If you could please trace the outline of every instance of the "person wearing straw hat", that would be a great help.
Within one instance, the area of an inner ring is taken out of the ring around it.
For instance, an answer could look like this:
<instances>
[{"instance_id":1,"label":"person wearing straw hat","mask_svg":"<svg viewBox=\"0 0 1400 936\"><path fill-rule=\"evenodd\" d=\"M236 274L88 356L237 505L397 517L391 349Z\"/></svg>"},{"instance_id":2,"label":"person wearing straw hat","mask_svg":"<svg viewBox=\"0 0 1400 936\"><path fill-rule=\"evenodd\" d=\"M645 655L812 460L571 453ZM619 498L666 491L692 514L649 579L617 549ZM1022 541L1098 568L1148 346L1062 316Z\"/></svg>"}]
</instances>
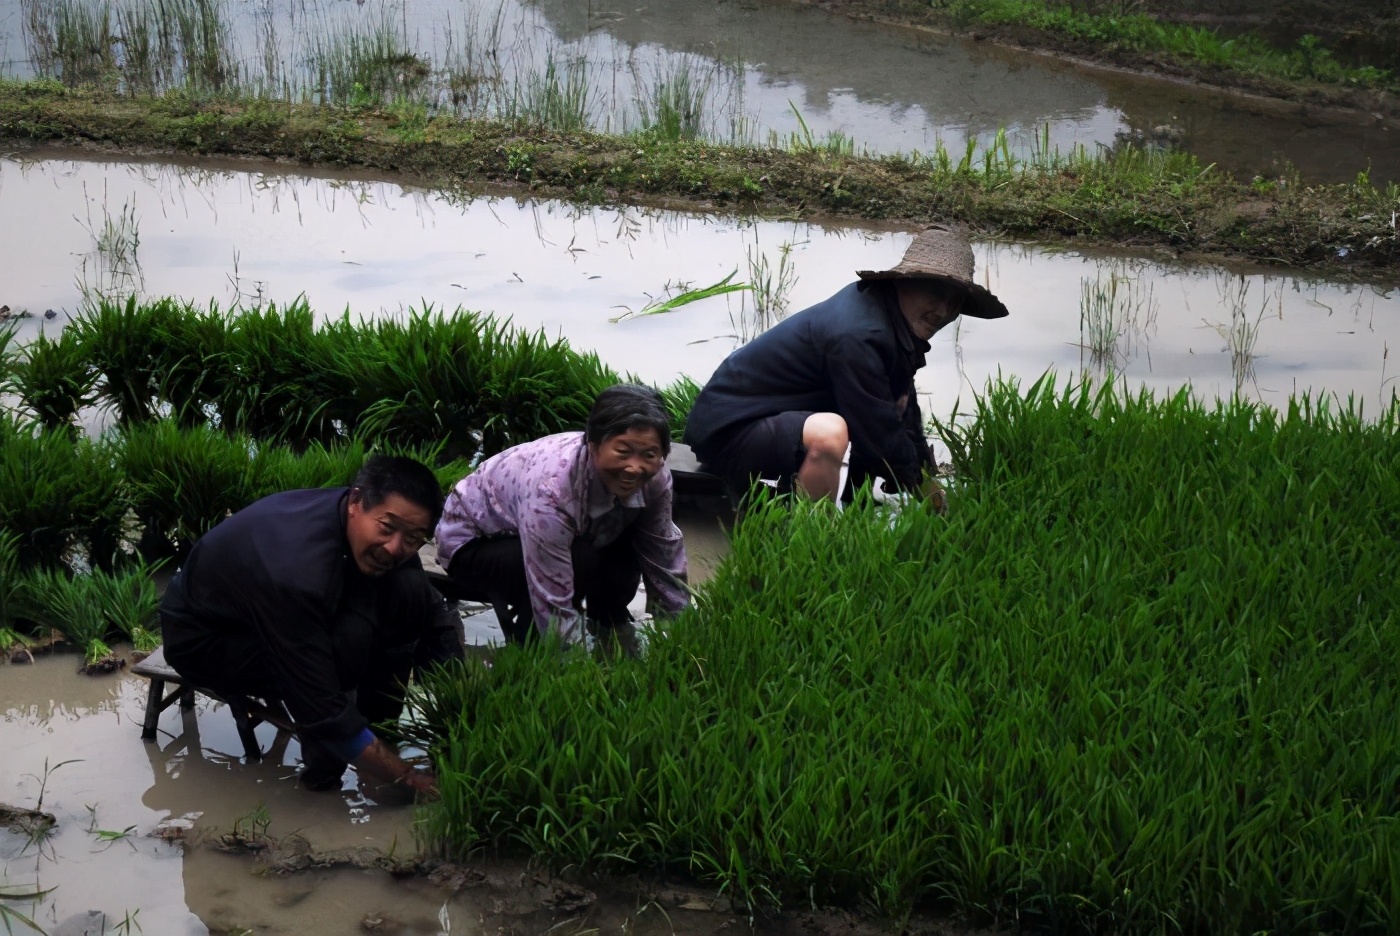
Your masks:
<instances>
[{"instance_id":1,"label":"person wearing straw hat","mask_svg":"<svg viewBox=\"0 0 1400 936\"><path fill-rule=\"evenodd\" d=\"M914 375L925 363L931 337L961 315L994 320L1009 315L1001 300L973 281L974 259L968 239L960 231L937 225L917 234L898 265L885 271L857 271L858 279L828 299L789 317L730 354L700 392L689 415L684 437L706 470L720 476L733 494L744 494L756 480L766 481L782 492L794 490L814 499L839 497L847 447L852 482L879 476L903 491L919 491L934 468L915 395Z\"/></svg>"}]
</instances>

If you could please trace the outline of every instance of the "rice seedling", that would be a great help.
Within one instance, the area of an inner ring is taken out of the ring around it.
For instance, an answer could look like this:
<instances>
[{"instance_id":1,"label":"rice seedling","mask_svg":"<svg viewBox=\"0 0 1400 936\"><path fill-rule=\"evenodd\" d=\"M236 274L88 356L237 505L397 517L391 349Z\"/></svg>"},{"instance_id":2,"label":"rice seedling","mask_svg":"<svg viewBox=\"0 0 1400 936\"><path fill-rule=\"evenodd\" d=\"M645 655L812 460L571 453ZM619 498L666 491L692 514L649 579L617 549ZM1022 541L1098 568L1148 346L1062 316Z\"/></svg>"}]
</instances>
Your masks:
<instances>
[{"instance_id":1,"label":"rice seedling","mask_svg":"<svg viewBox=\"0 0 1400 936\"><path fill-rule=\"evenodd\" d=\"M1265 297L1257 313L1251 315L1246 304L1250 283L1243 275L1235 277L1223 273L1217 279L1216 285L1222 306L1230 311L1229 323L1204 322L1222 337L1231 356L1231 371L1235 385L1235 392L1239 393L1247 383L1255 383L1256 347L1261 323L1269 303L1269 297Z\"/></svg>"},{"instance_id":2,"label":"rice seedling","mask_svg":"<svg viewBox=\"0 0 1400 936\"><path fill-rule=\"evenodd\" d=\"M21 411L48 429L75 432L79 411L97 402L96 386L99 375L88 358L87 350L77 330L64 328L54 339L43 333L23 347L10 364L10 382L19 397Z\"/></svg>"},{"instance_id":3,"label":"rice seedling","mask_svg":"<svg viewBox=\"0 0 1400 936\"><path fill-rule=\"evenodd\" d=\"M111 629L111 624L94 590L92 577L85 575L74 575L59 569L41 569L29 572L26 581L28 607L37 622L58 631L83 653L84 662L81 671L88 674L112 671L120 665L106 641Z\"/></svg>"},{"instance_id":4,"label":"rice seedling","mask_svg":"<svg viewBox=\"0 0 1400 936\"><path fill-rule=\"evenodd\" d=\"M762 251L756 243L747 248L747 260L754 308L752 316L747 316L741 307L739 327L740 342L747 342L784 318L788 309L790 294L797 281L797 274L791 256L794 246L793 242L784 242L778 246L778 260L775 266L766 252Z\"/></svg>"},{"instance_id":5,"label":"rice seedling","mask_svg":"<svg viewBox=\"0 0 1400 936\"><path fill-rule=\"evenodd\" d=\"M18 538L16 534L0 528L0 656L8 657L18 651L27 652L34 642L19 628L24 592L18 553Z\"/></svg>"},{"instance_id":6,"label":"rice seedling","mask_svg":"<svg viewBox=\"0 0 1400 936\"><path fill-rule=\"evenodd\" d=\"M110 530L126 510L126 502L114 472L108 469L101 444L75 438L67 429L45 430L33 425L21 425L0 413L0 528L18 537L20 563L25 568L63 565L95 530Z\"/></svg>"},{"instance_id":7,"label":"rice seedling","mask_svg":"<svg viewBox=\"0 0 1400 936\"><path fill-rule=\"evenodd\" d=\"M113 629L127 638L138 653L145 654L152 652L161 644L158 615L160 595L152 576L161 563L150 565L140 563L120 573L93 572L91 576L91 596L99 605Z\"/></svg>"},{"instance_id":8,"label":"rice seedling","mask_svg":"<svg viewBox=\"0 0 1400 936\"><path fill-rule=\"evenodd\" d=\"M1304 398L1280 414L1239 400L1207 408L1183 392L1165 400L1049 381L989 387L966 426L948 428L961 486L946 517L909 509L894 517L864 497L844 512L774 504L756 510L734 531L731 554L688 612L652 638L645 661L600 662L546 647L498 652L491 667L472 664L424 680L418 742L435 752L442 799L423 814L426 842L456 855L482 845L527 850L562 865L667 868L701 874L755 907L862 902L894 916L932 900L984 922L1015 919L1040 930L1142 931L1162 924L1192 932L1318 931L1379 933L1394 928L1397 900L1387 863L1395 824L1396 689L1381 674L1400 647L1393 620L1400 561L1384 532L1400 521L1400 413L1373 422Z\"/></svg>"},{"instance_id":9,"label":"rice seedling","mask_svg":"<svg viewBox=\"0 0 1400 936\"><path fill-rule=\"evenodd\" d=\"M545 53L543 71L532 70L523 75L516 75L509 87L502 89L496 110L502 119L564 131L576 131L592 126L595 103L593 99L594 91L590 81L588 59L582 56L564 58L562 53L550 47Z\"/></svg>"},{"instance_id":10,"label":"rice seedling","mask_svg":"<svg viewBox=\"0 0 1400 936\"><path fill-rule=\"evenodd\" d=\"M654 297L648 294L648 302L638 310L627 309L623 314L609 319L613 324L632 318L667 313L694 302L720 295L741 291L747 291L753 288L749 283L732 283L737 269L719 281L707 287L699 288L692 288L689 283L667 284L660 297Z\"/></svg>"},{"instance_id":11,"label":"rice seedling","mask_svg":"<svg viewBox=\"0 0 1400 936\"><path fill-rule=\"evenodd\" d=\"M30 887L16 887L0 884L0 923L4 923L7 933L13 933L13 924L17 923L36 933L43 933L42 928L29 916L9 904L27 902L37 905L52 889L37 889Z\"/></svg>"},{"instance_id":12,"label":"rice seedling","mask_svg":"<svg viewBox=\"0 0 1400 936\"><path fill-rule=\"evenodd\" d=\"M770 135L770 146L774 148L782 147L792 152L808 152L821 154L827 156L850 157L855 155L855 139L838 130L829 130L824 139L817 140L796 104L790 100L789 108L798 124L798 130L791 132L785 141L781 141L775 130Z\"/></svg>"},{"instance_id":13,"label":"rice seedling","mask_svg":"<svg viewBox=\"0 0 1400 936\"><path fill-rule=\"evenodd\" d=\"M640 131L668 141L693 140L702 137L705 125L705 104L711 92L713 75L697 75L689 57L682 57L661 69L652 78L650 86L638 91L636 105L640 118ZM643 86L643 77L634 73L634 82L640 90Z\"/></svg>"},{"instance_id":14,"label":"rice seedling","mask_svg":"<svg viewBox=\"0 0 1400 936\"><path fill-rule=\"evenodd\" d=\"M326 32L313 34L309 55L315 90L320 101L342 105L377 105L412 97L430 76L432 65L412 50L386 8L381 11L379 21L364 26L340 24Z\"/></svg>"},{"instance_id":15,"label":"rice seedling","mask_svg":"<svg viewBox=\"0 0 1400 936\"><path fill-rule=\"evenodd\" d=\"M69 84L109 83L116 75L115 38L111 5L106 2L87 2L83 0L58 0L54 2L22 0L26 29L25 34L29 55L41 75L60 78Z\"/></svg>"},{"instance_id":16,"label":"rice seedling","mask_svg":"<svg viewBox=\"0 0 1400 936\"><path fill-rule=\"evenodd\" d=\"M1153 296L1150 280L1143 288L1140 280L1130 274L1118 264L1110 264L1106 275L1102 268L1097 271L1093 279L1081 278L1080 337L1081 365L1086 351L1091 367L1100 374L1127 365L1132 358L1136 339L1145 343L1146 332L1155 326L1158 306Z\"/></svg>"},{"instance_id":17,"label":"rice seedling","mask_svg":"<svg viewBox=\"0 0 1400 936\"><path fill-rule=\"evenodd\" d=\"M195 541L230 513L252 502L256 488L253 475L254 443L245 435L222 433L206 426L183 428L167 419L128 427L122 434L121 465L131 493L132 506L146 533L141 542L151 560L186 554Z\"/></svg>"}]
</instances>

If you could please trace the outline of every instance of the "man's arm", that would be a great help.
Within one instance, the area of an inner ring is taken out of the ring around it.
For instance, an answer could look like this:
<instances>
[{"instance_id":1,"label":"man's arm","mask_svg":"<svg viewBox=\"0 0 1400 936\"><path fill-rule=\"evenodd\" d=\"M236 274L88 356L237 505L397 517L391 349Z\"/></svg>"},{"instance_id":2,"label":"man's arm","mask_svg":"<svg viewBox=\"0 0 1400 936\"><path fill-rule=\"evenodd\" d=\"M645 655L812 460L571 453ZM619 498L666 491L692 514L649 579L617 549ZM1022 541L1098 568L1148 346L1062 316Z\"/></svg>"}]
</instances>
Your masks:
<instances>
[{"instance_id":1,"label":"man's arm","mask_svg":"<svg viewBox=\"0 0 1400 936\"><path fill-rule=\"evenodd\" d=\"M912 488L919 483L923 467L918 450L907 428L906 419L910 406L901 407L890 388L890 363L885 360L872 340L878 336L852 335L834 342L827 355L828 371L838 412L846 420L855 456L888 467L892 480L904 488Z\"/></svg>"}]
</instances>

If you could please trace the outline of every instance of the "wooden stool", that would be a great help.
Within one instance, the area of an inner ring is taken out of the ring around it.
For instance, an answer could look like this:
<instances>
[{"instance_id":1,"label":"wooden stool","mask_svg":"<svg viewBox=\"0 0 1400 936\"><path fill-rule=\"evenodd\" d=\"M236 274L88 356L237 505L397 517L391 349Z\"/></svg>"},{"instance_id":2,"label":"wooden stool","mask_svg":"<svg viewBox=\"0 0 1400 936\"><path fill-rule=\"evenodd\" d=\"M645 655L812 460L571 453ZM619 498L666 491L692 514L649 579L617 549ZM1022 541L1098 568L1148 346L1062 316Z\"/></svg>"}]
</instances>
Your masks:
<instances>
[{"instance_id":1,"label":"wooden stool","mask_svg":"<svg viewBox=\"0 0 1400 936\"><path fill-rule=\"evenodd\" d=\"M268 702L240 695L220 694L204 687L191 684L166 662L162 647L134 666L131 672L149 678L150 684L142 727L142 740L152 741L156 739L158 722L162 712L178 700L182 709L192 708L196 692L226 705L231 713L248 761L260 761L262 752L254 732L255 727L263 722L271 723L280 730L295 734L294 725L281 702ZM172 684L167 695L166 683Z\"/></svg>"}]
</instances>

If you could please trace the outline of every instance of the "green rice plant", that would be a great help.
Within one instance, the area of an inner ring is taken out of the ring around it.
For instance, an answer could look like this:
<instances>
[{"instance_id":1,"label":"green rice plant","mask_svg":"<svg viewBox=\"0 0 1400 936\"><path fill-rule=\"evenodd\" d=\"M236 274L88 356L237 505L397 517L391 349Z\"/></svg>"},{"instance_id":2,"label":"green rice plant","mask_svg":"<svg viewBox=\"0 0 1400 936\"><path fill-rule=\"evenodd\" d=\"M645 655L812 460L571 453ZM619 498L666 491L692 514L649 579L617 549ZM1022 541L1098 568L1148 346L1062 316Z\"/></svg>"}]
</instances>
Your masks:
<instances>
[{"instance_id":1,"label":"green rice plant","mask_svg":"<svg viewBox=\"0 0 1400 936\"><path fill-rule=\"evenodd\" d=\"M295 451L285 446L263 446L259 448L251 468L253 486L249 493L253 500L281 491L325 487L349 486L363 462L366 452L364 444L357 439L329 446L315 443L301 451Z\"/></svg>"},{"instance_id":2,"label":"green rice plant","mask_svg":"<svg viewBox=\"0 0 1400 936\"><path fill-rule=\"evenodd\" d=\"M309 57L316 93L322 102L359 106L378 105L411 98L431 75L430 63L410 48L386 7L377 22L366 26L356 24L340 25L312 36Z\"/></svg>"},{"instance_id":3,"label":"green rice plant","mask_svg":"<svg viewBox=\"0 0 1400 936\"><path fill-rule=\"evenodd\" d=\"M96 387L99 374L92 366L78 330L65 328L54 338L41 334L20 349L19 356L10 363L11 382L19 397L22 412L49 429L75 432L79 412L97 401Z\"/></svg>"},{"instance_id":4,"label":"green rice plant","mask_svg":"<svg viewBox=\"0 0 1400 936\"><path fill-rule=\"evenodd\" d=\"M318 331L312 311L304 297L279 308L274 302L260 308L242 309L231 319L213 382L217 396L212 401L225 431L244 432L256 439L273 440L284 439L294 444L332 440L342 435L336 424L346 416L352 386L333 362L346 359L342 349L358 345L363 337L349 324L348 316Z\"/></svg>"},{"instance_id":5,"label":"green rice plant","mask_svg":"<svg viewBox=\"0 0 1400 936\"><path fill-rule=\"evenodd\" d=\"M1045 378L1028 387L994 384L948 433L960 480L946 517L915 509L893 514L862 494L846 511L773 503L756 508L733 533L731 552L691 609L653 635L644 661L602 662L550 646L514 649L424 679L415 740L434 752L442 798L422 815L427 845L460 855L483 845L528 852L555 863L687 871L714 881L755 908L857 902L896 916L932 901L981 923L1014 919L1041 931L1139 932L1162 927L1189 932L1393 932L1400 901L1388 859L1397 844L1398 690L1385 676L1399 648L1400 561L1386 533L1400 523L1400 411L1373 420L1305 398L1278 412L1239 400L1205 406L1184 392L1163 400Z\"/></svg>"},{"instance_id":6,"label":"green rice plant","mask_svg":"<svg viewBox=\"0 0 1400 936\"><path fill-rule=\"evenodd\" d=\"M497 328L495 321L460 309L450 316L441 316L429 306L409 312L405 321L387 319L374 323L370 341L355 345L347 343L338 348L339 359L332 366L358 379L354 395L359 419L349 427L351 432L382 444L411 445L429 440L442 440L447 458L472 457L480 451L480 427L489 416L483 396L482 364L493 351L487 336Z\"/></svg>"},{"instance_id":7,"label":"green rice plant","mask_svg":"<svg viewBox=\"0 0 1400 936\"><path fill-rule=\"evenodd\" d=\"M26 577L28 606L37 622L58 631L84 654L83 673L110 671L113 667L114 654L106 642L112 627L90 575L74 575L59 569L32 570Z\"/></svg>"},{"instance_id":8,"label":"green rice plant","mask_svg":"<svg viewBox=\"0 0 1400 936\"><path fill-rule=\"evenodd\" d=\"M1117 264L1111 264L1106 275L1103 269L1097 270L1093 279L1081 278L1080 327L1081 364L1084 353L1088 353L1090 366L1100 373L1127 365L1134 352L1134 339L1145 339L1146 332L1155 325L1158 306L1153 296L1150 280L1142 287L1142 281Z\"/></svg>"},{"instance_id":9,"label":"green rice plant","mask_svg":"<svg viewBox=\"0 0 1400 936\"><path fill-rule=\"evenodd\" d=\"M112 83L117 73L115 50L117 40L113 30L113 17L110 3L98 0L23 0L22 5L27 28L25 34L31 60L41 75L60 78L69 85Z\"/></svg>"},{"instance_id":10,"label":"green rice plant","mask_svg":"<svg viewBox=\"0 0 1400 936\"><path fill-rule=\"evenodd\" d=\"M697 73L689 57L677 59L653 76L650 85L638 93L636 105L640 118L640 131L663 140L675 142L700 138L704 134L706 102L711 93L713 74L701 76ZM644 83L640 75L635 75L636 83L640 89Z\"/></svg>"},{"instance_id":11,"label":"green rice plant","mask_svg":"<svg viewBox=\"0 0 1400 936\"><path fill-rule=\"evenodd\" d=\"M161 385L170 368L167 358L167 338L174 329L174 322L184 317L184 310L171 299L142 304L134 295L124 299L101 298L82 309L73 321L72 328L81 343L83 354L100 378L97 388L97 401L116 416L117 422L123 425L150 420L158 415L162 405Z\"/></svg>"},{"instance_id":12,"label":"green rice plant","mask_svg":"<svg viewBox=\"0 0 1400 936\"><path fill-rule=\"evenodd\" d=\"M40 889L28 886L23 887L6 885L0 885L0 921L6 928L7 934L13 933L12 924L18 923L34 932L42 934L43 930L31 917L8 904L12 903L27 902L37 904L53 889Z\"/></svg>"},{"instance_id":13,"label":"green rice plant","mask_svg":"<svg viewBox=\"0 0 1400 936\"><path fill-rule=\"evenodd\" d=\"M679 441L683 436L687 418L701 389L700 385L688 376L682 376L669 386L661 389L660 392L667 409L673 439Z\"/></svg>"},{"instance_id":14,"label":"green rice plant","mask_svg":"<svg viewBox=\"0 0 1400 936\"><path fill-rule=\"evenodd\" d=\"M17 343L15 339L18 327L17 321L12 320L6 321L0 320L0 397L10 394L15 392L14 377L14 367L20 353Z\"/></svg>"},{"instance_id":15,"label":"green rice plant","mask_svg":"<svg viewBox=\"0 0 1400 936\"><path fill-rule=\"evenodd\" d=\"M1265 296L1257 313L1251 314L1247 308L1247 299L1250 283L1244 276L1220 275L1216 283L1222 306L1230 311L1229 323L1205 321L1206 326L1217 332L1225 342L1231 357L1231 369L1235 384L1235 392L1239 393L1246 383L1253 383L1255 379L1256 346L1263 317L1268 308L1270 297Z\"/></svg>"},{"instance_id":16,"label":"green rice plant","mask_svg":"<svg viewBox=\"0 0 1400 936\"><path fill-rule=\"evenodd\" d=\"M108 539L128 507L117 475L109 467L105 444L77 438L67 429L47 430L31 424L20 424L0 413L0 528L18 537L19 560L24 568L61 566L73 558L74 550L91 549L93 539Z\"/></svg>"},{"instance_id":17,"label":"green rice plant","mask_svg":"<svg viewBox=\"0 0 1400 936\"><path fill-rule=\"evenodd\" d=\"M254 501L259 490L254 469L255 443L246 435L224 433L207 426L182 427L172 420L159 420L127 427L122 434L121 463L131 494L132 507L145 532L141 545L149 561L187 553L196 540L226 516Z\"/></svg>"},{"instance_id":18,"label":"green rice plant","mask_svg":"<svg viewBox=\"0 0 1400 936\"><path fill-rule=\"evenodd\" d=\"M92 572L90 582L91 599L97 602L112 628L131 641L135 650L142 653L153 652L161 643L158 615L160 596L152 575L160 566L140 563L120 573Z\"/></svg>"},{"instance_id":19,"label":"green rice plant","mask_svg":"<svg viewBox=\"0 0 1400 936\"><path fill-rule=\"evenodd\" d=\"M789 304L790 294L797 281L797 273L790 257L795 244L785 241L778 248L779 256L776 266L771 262L768 254L760 249L756 243L747 249L750 287L754 305L752 316L745 315L741 309L739 326L740 342L747 342L784 318Z\"/></svg>"},{"instance_id":20,"label":"green rice plant","mask_svg":"<svg viewBox=\"0 0 1400 936\"><path fill-rule=\"evenodd\" d=\"M175 34L183 63L185 87L199 92L216 93L230 89L238 81L237 53L223 0L165 0L157 6L165 20L162 24L162 35Z\"/></svg>"},{"instance_id":21,"label":"green rice plant","mask_svg":"<svg viewBox=\"0 0 1400 936\"><path fill-rule=\"evenodd\" d=\"M0 655L7 657L16 650L26 650L33 645L33 640L21 629L24 589L18 553L18 535L0 528Z\"/></svg>"},{"instance_id":22,"label":"green rice plant","mask_svg":"<svg viewBox=\"0 0 1400 936\"><path fill-rule=\"evenodd\" d=\"M720 295L753 289L749 283L731 283L737 273L737 269L721 280L707 287L699 288L691 288L689 283L667 284L661 297L648 296L648 302L640 309L635 311L629 308L621 315L609 319L610 322L615 323L631 318L667 313L694 302Z\"/></svg>"},{"instance_id":23,"label":"green rice plant","mask_svg":"<svg viewBox=\"0 0 1400 936\"><path fill-rule=\"evenodd\" d=\"M502 91L497 110L502 119L564 131L576 131L588 128L593 120L594 100L587 59L581 55L562 62L554 48L546 50L543 71L529 71L513 79L513 85Z\"/></svg>"},{"instance_id":24,"label":"green rice plant","mask_svg":"<svg viewBox=\"0 0 1400 936\"><path fill-rule=\"evenodd\" d=\"M798 123L798 130L793 132L781 144L775 131L770 140L770 146L777 147L781 145L791 152L806 152L815 153L825 156L850 157L855 155L855 143L854 138L838 130L829 130L825 138L820 140L816 138L795 103L789 100L789 108Z\"/></svg>"}]
</instances>

